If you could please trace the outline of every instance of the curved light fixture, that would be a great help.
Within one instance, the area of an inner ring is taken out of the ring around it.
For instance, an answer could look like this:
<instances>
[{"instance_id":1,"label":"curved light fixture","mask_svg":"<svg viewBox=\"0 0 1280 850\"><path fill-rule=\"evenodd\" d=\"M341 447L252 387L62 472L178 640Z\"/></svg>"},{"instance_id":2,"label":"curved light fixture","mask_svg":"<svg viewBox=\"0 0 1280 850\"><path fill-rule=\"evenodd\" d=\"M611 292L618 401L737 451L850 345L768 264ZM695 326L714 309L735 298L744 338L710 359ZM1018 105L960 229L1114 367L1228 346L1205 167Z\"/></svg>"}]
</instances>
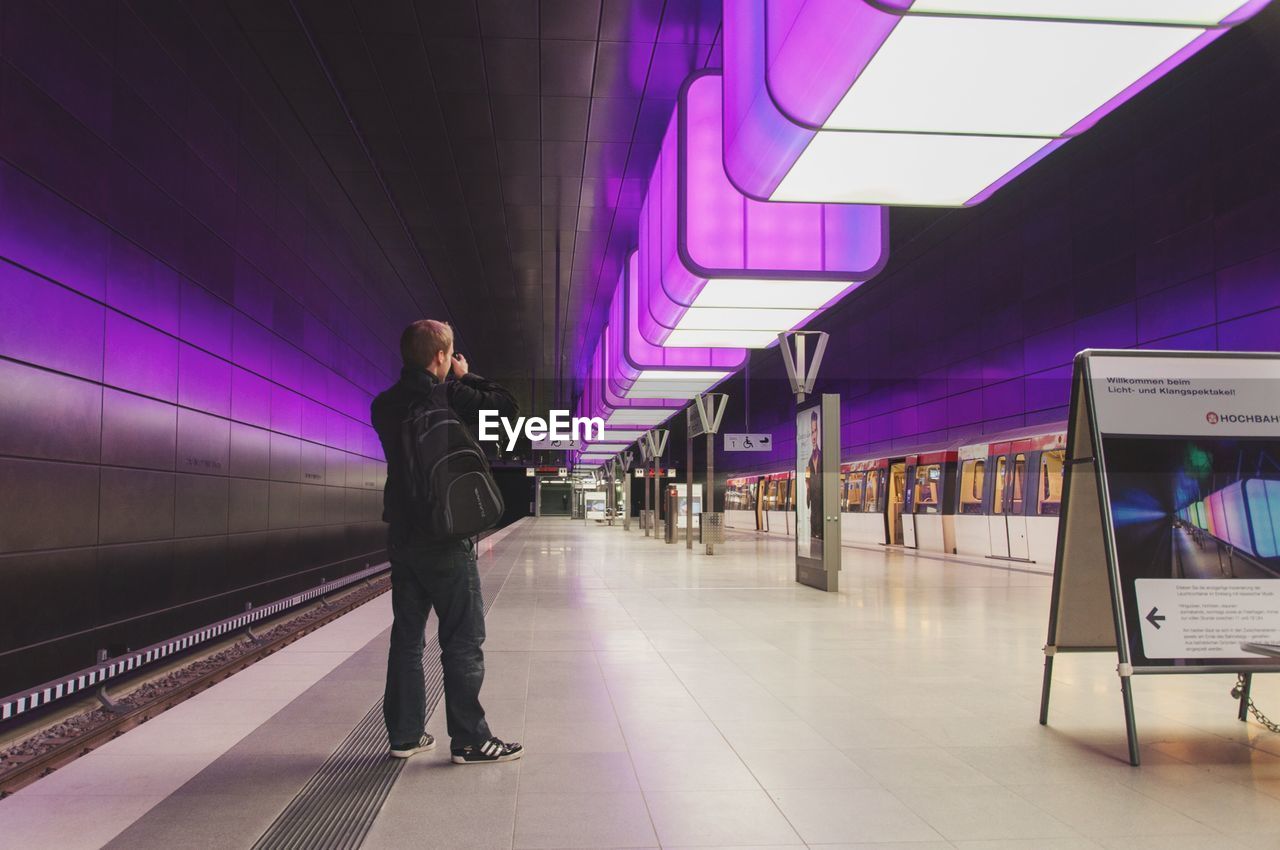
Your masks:
<instances>
[{"instance_id":1,"label":"curved light fixture","mask_svg":"<svg viewBox=\"0 0 1280 850\"><path fill-rule=\"evenodd\" d=\"M883 207L801 203L765 203L745 196L729 181L723 162L721 76L715 72L698 72L686 80L662 143L640 216L634 327L642 341L666 348L763 348L775 342L778 333L797 327L880 270L886 258L886 216Z\"/></svg>"},{"instance_id":2,"label":"curved light fixture","mask_svg":"<svg viewBox=\"0 0 1280 850\"><path fill-rule=\"evenodd\" d=\"M746 362L747 351L740 349L704 348L666 348L651 343L641 335L639 323L640 290L637 252L632 252L627 258L611 303L607 329L602 335L605 345L606 396L615 395L630 399L677 399L683 402L705 392L728 377Z\"/></svg>"},{"instance_id":3,"label":"curved light fixture","mask_svg":"<svg viewBox=\"0 0 1280 850\"><path fill-rule=\"evenodd\" d=\"M725 168L737 186L753 197L771 200L926 206L970 206L978 203L1258 10L1270 0L792 0L734 0L726 3L724 22L725 106Z\"/></svg>"},{"instance_id":4,"label":"curved light fixture","mask_svg":"<svg viewBox=\"0 0 1280 850\"><path fill-rule=\"evenodd\" d=\"M632 400L609 395L605 355L610 331L607 325L602 332L591 360L590 370L577 406L577 416L600 417L605 423L605 442L617 442L625 440L620 433L643 432L673 416L686 403L680 400L652 399Z\"/></svg>"}]
</instances>

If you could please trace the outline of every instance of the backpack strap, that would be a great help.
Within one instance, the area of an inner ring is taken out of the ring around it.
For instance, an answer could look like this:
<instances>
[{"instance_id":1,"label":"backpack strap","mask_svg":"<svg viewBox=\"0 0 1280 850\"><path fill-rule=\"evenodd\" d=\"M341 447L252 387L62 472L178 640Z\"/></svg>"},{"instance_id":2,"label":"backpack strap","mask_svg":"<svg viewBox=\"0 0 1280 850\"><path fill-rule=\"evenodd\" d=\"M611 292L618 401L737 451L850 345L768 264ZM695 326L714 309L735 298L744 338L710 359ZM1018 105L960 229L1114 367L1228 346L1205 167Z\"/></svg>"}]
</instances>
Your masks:
<instances>
[{"instance_id":1,"label":"backpack strap","mask_svg":"<svg viewBox=\"0 0 1280 850\"><path fill-rule=\"evenodd\" d=\"M405 474L399 477L407 495L411 501L416 499L418 495L417 478L417 461L413 435L414 422L418 415L420 402L415 401L410 404L405 416L402 420L400 429L402 460Z\"/></svg>"},{"instance_id":2,"label":"backpack strap","mask_svg":"<svg viewBox=\"0 0 1280 850\"><path fill-rule=\"evenodd\" d=\"M439 381L432 389L430 393L431 404L439 408L448 408L449 404L448 387L446 381Z\"/></svg>"}]
</instances>

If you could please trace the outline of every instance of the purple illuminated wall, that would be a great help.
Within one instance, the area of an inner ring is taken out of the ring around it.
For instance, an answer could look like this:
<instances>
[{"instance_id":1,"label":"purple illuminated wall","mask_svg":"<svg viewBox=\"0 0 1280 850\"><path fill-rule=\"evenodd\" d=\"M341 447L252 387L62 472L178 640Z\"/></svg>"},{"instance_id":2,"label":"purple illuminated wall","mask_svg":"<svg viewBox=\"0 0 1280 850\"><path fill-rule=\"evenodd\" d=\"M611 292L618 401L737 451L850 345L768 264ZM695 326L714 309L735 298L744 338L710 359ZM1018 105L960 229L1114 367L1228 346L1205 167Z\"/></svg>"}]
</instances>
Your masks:
<instances>
[{"instance_id":1,"label":"purple illuminated wall","mask_svg":"<svg viewBox=\"0 0 1280 850\"><path fill-rule=\"evenodd\" d=\"M1280 9L1272 7L1213 45L1118 112L978 208L948 212L892 210L890 263L882 274L810 326L832 334L817 390L842 393L845 457L1066 419L1071 357L1083 347L1249 350L1280 350L1280 109L1280 67L1273 58L1280 31ZM778 450L769 455L721 455L716 470L736 471L787 469L794 452L790 395L776 348L752 356L750 430L775 432ZM722 386L732 396L724 430L742 429L745 388L739 375Z\"/></svg>"},{"instance_id":2,"label":"purple illuminated wall","mask_svg":"<svg viewBox=\"0 0 1280 850\"><path fill-rule=\"evenodd\" d=\"M384 463L367 421L369 400L396 375L395 322L369 292L368 244L329 215L333 188L318 178L284 106L242 80L269 81L249 55L229 55L215 19L193 19L176 4L151 4L142 19L125 3L48 5L35 1L3 3L0 97L0 627L0 694L91 663L100 648L137 647L381 560L385 532L380 517Z\"/></svg>"}]
</instances>

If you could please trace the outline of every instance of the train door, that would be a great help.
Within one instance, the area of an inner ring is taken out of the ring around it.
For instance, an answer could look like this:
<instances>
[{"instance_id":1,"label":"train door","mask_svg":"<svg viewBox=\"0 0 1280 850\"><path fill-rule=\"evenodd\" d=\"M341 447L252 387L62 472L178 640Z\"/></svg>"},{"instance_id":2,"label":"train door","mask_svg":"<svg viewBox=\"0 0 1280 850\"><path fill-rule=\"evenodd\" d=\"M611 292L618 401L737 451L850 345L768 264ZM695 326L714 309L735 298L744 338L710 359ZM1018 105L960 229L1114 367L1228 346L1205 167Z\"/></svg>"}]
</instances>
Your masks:
<instances>
[{"instance_id":1,"label":"train door","mask_svg":"<svg viewBox=\"0 0 1280 850\"><path fill-rule=\"evenodd\" d=\"M890 461L888 481L888 497L886 501L886 518L888 525L888 533L887 540L890 545L904 545L903 518L903 513L906 485L906 463L902 460Z\"/></svg>"},{"instance_id":2,"label":"train door","mask_svg":"<svg viewBox=\"0 0 1280 850\"><path fill-rule=\"evenodd\" d=\"M990 501L991 509L988 515L988 530L990 553L991 557L1006 558L1010 556L1009 538L1007 518L1007 501L1010 475L1009 454L994 455L988 463L993 472L991 477L992 485Z\"/></svg>"},{"instance_id":3,"label":"train door","mask_svg":"<svg viewBox=\"0 0 1280 850\"><path fill-rule=\"evenodd\" d=\"M903 545L909 548L918 548L914 493L915 489L915 477L919 469L917 465L911 464L906 467L904 481L904 497L901 517L902 527Z\"/></svg>"},{"instance_id":4,"label":"train door","mask_svg":"<svg viewBox=\"0 0 1280 850\"><path fill-rule=\"evenodd\" d=\"M756 531L768 531L764 506L764 495L765 479L762 477L749 485L755 495L753 500L756 526Z\"/></svg>"},{"instance_id":5,"label":"train door","mask_svg":"<svg viewBox=\"0 0 1280 850\"><path fill-rule=\"evenodd\" d=\"M1012 459L1012 469L1009 479L1009 491L1005 513L1008 535L1009 557L1022 560L1030 560L1028 526L1025 508L1025 499L1028 471L1027 454L1017 452Z\"/></svg>"}]
</instances>

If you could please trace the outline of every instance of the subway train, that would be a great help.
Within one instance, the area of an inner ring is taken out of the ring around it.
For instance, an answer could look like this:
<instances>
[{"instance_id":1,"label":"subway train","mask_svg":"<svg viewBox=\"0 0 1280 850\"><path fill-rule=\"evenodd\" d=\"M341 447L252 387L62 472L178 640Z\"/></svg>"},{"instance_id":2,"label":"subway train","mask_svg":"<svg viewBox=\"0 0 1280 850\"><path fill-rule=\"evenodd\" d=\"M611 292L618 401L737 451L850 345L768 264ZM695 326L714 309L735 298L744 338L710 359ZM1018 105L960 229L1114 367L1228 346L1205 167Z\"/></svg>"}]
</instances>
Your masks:
<instances>
[{"instance_id":1,"label":"subway train","mask_svg":"<svg viewBox=\"0 0 1280 850\"><path fill-rule=\"evenodd\" d=\"M845 546L888 545L935 552L1033 563L1051 570L1055 554L1066 445L1065 422L918 448L909 451L854 459L841 464L841 536ZM725 502L727 528L794 535L795 472L787 470L728 478Z\"/></svg>"}]
</instances>

